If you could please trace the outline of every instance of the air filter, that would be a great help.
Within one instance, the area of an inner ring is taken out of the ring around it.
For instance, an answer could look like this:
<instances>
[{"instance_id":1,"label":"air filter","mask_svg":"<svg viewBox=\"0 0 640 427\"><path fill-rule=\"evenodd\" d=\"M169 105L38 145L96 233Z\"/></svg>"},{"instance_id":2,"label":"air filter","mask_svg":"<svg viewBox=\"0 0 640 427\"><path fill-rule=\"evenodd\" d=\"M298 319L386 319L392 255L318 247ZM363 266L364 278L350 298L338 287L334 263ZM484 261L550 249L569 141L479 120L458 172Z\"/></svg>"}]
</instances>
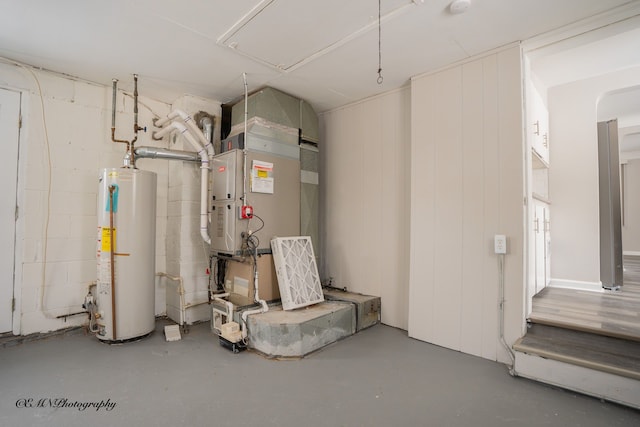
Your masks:
<instances>
[{"instance_id":1,"label":"air filter","mask_svg":"<svg viewBox=\"0 0 640 427\"><path fill-rule=\"evenodd\" d=\"M311 238L307 236L297 237L278 237L271 240L271 244L283 309L290 310L310 305L324 301L324 298L316 264Z\"/></svg>"}]
</instances>

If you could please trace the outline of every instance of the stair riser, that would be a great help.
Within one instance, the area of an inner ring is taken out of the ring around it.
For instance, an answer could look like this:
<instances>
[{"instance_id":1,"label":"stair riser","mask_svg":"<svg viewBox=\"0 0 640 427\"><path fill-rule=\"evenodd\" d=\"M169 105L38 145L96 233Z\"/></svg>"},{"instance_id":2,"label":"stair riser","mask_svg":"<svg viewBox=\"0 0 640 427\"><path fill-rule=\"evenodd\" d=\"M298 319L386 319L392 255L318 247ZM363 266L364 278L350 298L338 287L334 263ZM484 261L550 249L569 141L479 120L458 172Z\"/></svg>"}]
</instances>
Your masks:
<instances>
[{"instance_id":1,"label":"stair riser","mask_svg":"<svg viewBox=\"0 0 640 427\"><path fill-rule=\"evenodd\" d=\"M516 352L516 358L515 367L516 375L595 397L601 399L640 409L640 381L629 378L590 369L562 362L520 352Z\"/></svg>"}]
</instances>

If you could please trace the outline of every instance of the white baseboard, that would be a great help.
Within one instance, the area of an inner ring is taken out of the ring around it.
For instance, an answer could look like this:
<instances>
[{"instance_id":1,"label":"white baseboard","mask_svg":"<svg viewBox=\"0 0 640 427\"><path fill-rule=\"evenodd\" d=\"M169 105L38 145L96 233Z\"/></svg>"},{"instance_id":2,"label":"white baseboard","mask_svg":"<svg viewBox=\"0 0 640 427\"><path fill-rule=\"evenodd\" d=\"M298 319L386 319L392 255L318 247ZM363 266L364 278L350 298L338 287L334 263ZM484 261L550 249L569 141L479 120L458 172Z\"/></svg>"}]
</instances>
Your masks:
<instances>
[{"instance_id":1,"label":"white baseboard","mask_svg":"<svg viewBox=\"0 0 640 427\"><path fill-rule=\"evenodd\" d=\"M623 251L623 255L626 256L640 256L640 251Z\"/></svg>"},{"instance_id":2,"label":"white baseboard","mask_svg":"<svg viewBox=\"0 0 640 427\"><path fill-rule=\"evenodd\" d=\"M571 289L592 291L599 292L603 292L602 283L600 282L591 282L570 280L558 279L552 279L548 286L550 287Z\"/></svg>"}]
</instances>

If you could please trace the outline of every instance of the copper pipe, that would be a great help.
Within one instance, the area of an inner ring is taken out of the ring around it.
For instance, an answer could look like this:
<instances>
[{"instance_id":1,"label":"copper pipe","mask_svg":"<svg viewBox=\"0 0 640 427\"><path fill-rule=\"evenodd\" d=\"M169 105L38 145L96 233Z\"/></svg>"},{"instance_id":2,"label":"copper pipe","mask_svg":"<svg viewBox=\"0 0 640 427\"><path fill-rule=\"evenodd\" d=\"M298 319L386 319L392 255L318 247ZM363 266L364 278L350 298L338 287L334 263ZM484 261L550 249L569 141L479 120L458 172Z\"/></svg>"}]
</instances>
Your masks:
<instances>
[{"instance_id":1,"label":"copper pipe","mask_svg":"<svg viewBox=\"0 0 640 427\"><path fill-rule=\"evenodd\" d=\"M133 127L134 133L134 137L130 144L130 148L129 152L131 157L131 164L135 169L135 150L134 145L137 140L138 136L138 132L141 128L138 125L138 75L134 74L134 119L134 123Z\"/></svg>"},{"instance_id":2,"label":"copper pipe","mask_svg":"<svg viewBox=\"0 0 640 427\"><path fill-rule=\"evenodd\" d=\"M110 229L110 262L111 284L112 319L113 340L116 340L116 308L115 285L115 241L114 218L114 192L116 187L113 185L109 185L109 207Z\"/></svg>"},{"instance_id":3,"label":"copper pipe","mask_svg":"<svg viewBox=\"0 0 640 427\"><path fill-rule=\"evenodd\" d=\"M115 138L115 127L112 127L111 130L111 137L113 142L120 143L126 143L127 145L127 151L130 151L130 142L126 140L120 140Z\"/></svg>"},{"instance_id":4,"label":"copper pipe","mask_svg":"<svg viewBox=\"0 0 640 427\"><path fill-rule=\"evenodd\" d=\"M112 119L111 134L111 138L112 142L119 143L123 143L127 144L127 153L131 152L131 145L129 141L125 140L115 139L116 123L116 111L117 89L117 85L118 79L113 78L112 81Z\"/></svg>"},{"instance_id":5,"label":"copper pipe","mask_svg":"<svg viewBox=\"0 0 640 427\"><path fill-rule=\"evenodd\" d=\"M138 80L138 75L134 73L134 123L133 127L134 133L134 137L131 141L119 139L116 139L115 135L116 127L116 111L117 85L118 79L112 79L113 84L112 91L113 91L112 98L112 117L111 138L113 142L127 144L126 150L128 155L124 158L128 160L133 168L135 168L135 143L138 137L138 131L147 128L143 128L138 125L138 88L137 84ZM125 166L128 167L127 160L125 160Z\"/></svg>"},{"instance_id":6,"label":"copper pipe","mask_svg":"<svg viewBox=\"0 0 640 427\"><path fill-rule=\"evenodd\" d=\"M137 87L138 79L138 75L134 73L134 92L133 96L134 100L134 126L133 130L137 138L137 133L139 129L138 124L138 85Z\"/></svg>"}]
</instances>

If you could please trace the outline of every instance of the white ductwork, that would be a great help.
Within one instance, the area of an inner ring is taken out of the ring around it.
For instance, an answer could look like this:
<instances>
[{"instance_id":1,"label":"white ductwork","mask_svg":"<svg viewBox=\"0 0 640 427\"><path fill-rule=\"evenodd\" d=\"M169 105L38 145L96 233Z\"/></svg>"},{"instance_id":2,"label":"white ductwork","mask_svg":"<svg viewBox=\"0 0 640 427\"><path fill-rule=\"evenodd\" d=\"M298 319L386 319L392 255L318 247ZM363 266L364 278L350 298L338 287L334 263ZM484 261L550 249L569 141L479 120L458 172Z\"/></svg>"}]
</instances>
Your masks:
<instances>
[{"instance_id":1,"label":"white ductwork","mask_svg":"<svg viewBox=\"0 0 640 427\"><path fill-rule=\"evenodd\" d=\"M211 145L210 153L193 137L184 124L174 121L159 131L153 134L153 139L160 139L177 129L194 148L200 157L201 161L201 198L200 221L200 232L203 239L208 245L212 242L208 232L208 190L209 156L213 154L213 149ZM167 118L156 121L156 126L161 126L172 120L168 117L175 113L175 119L178 115L175 109ZM203 140L204 136L195 126Z\"/></svg>"},{"instance_id":2,"label":"white ductwork","mask_svg":"<svg viewBox=\"0 0 640 427\"><path fill-rule=\"evenodd\" d=\"M180 118L194 135L195 135L211 158L215 153L213 147L212 142L207 139L195 122L192 116L181 110L176 109L163 118L156 120L154 124L158 127L162 127L169 122L175 123L174 119Z\"/></svg>"},{"instance_id":3,"label":"white ductwork","mask_svg":"<svg viewBox=\"0 0 640 427\"><path fill-rule=\"evenodd\" d=\"M207 244L211 244L211 239L208 232L208 206L207 202L208 198L208 183L209 163L208 159L206 160L203 159L201 166L201 199L200 222L200 232L203 239Z\"/></svg>"}]
</instances>

